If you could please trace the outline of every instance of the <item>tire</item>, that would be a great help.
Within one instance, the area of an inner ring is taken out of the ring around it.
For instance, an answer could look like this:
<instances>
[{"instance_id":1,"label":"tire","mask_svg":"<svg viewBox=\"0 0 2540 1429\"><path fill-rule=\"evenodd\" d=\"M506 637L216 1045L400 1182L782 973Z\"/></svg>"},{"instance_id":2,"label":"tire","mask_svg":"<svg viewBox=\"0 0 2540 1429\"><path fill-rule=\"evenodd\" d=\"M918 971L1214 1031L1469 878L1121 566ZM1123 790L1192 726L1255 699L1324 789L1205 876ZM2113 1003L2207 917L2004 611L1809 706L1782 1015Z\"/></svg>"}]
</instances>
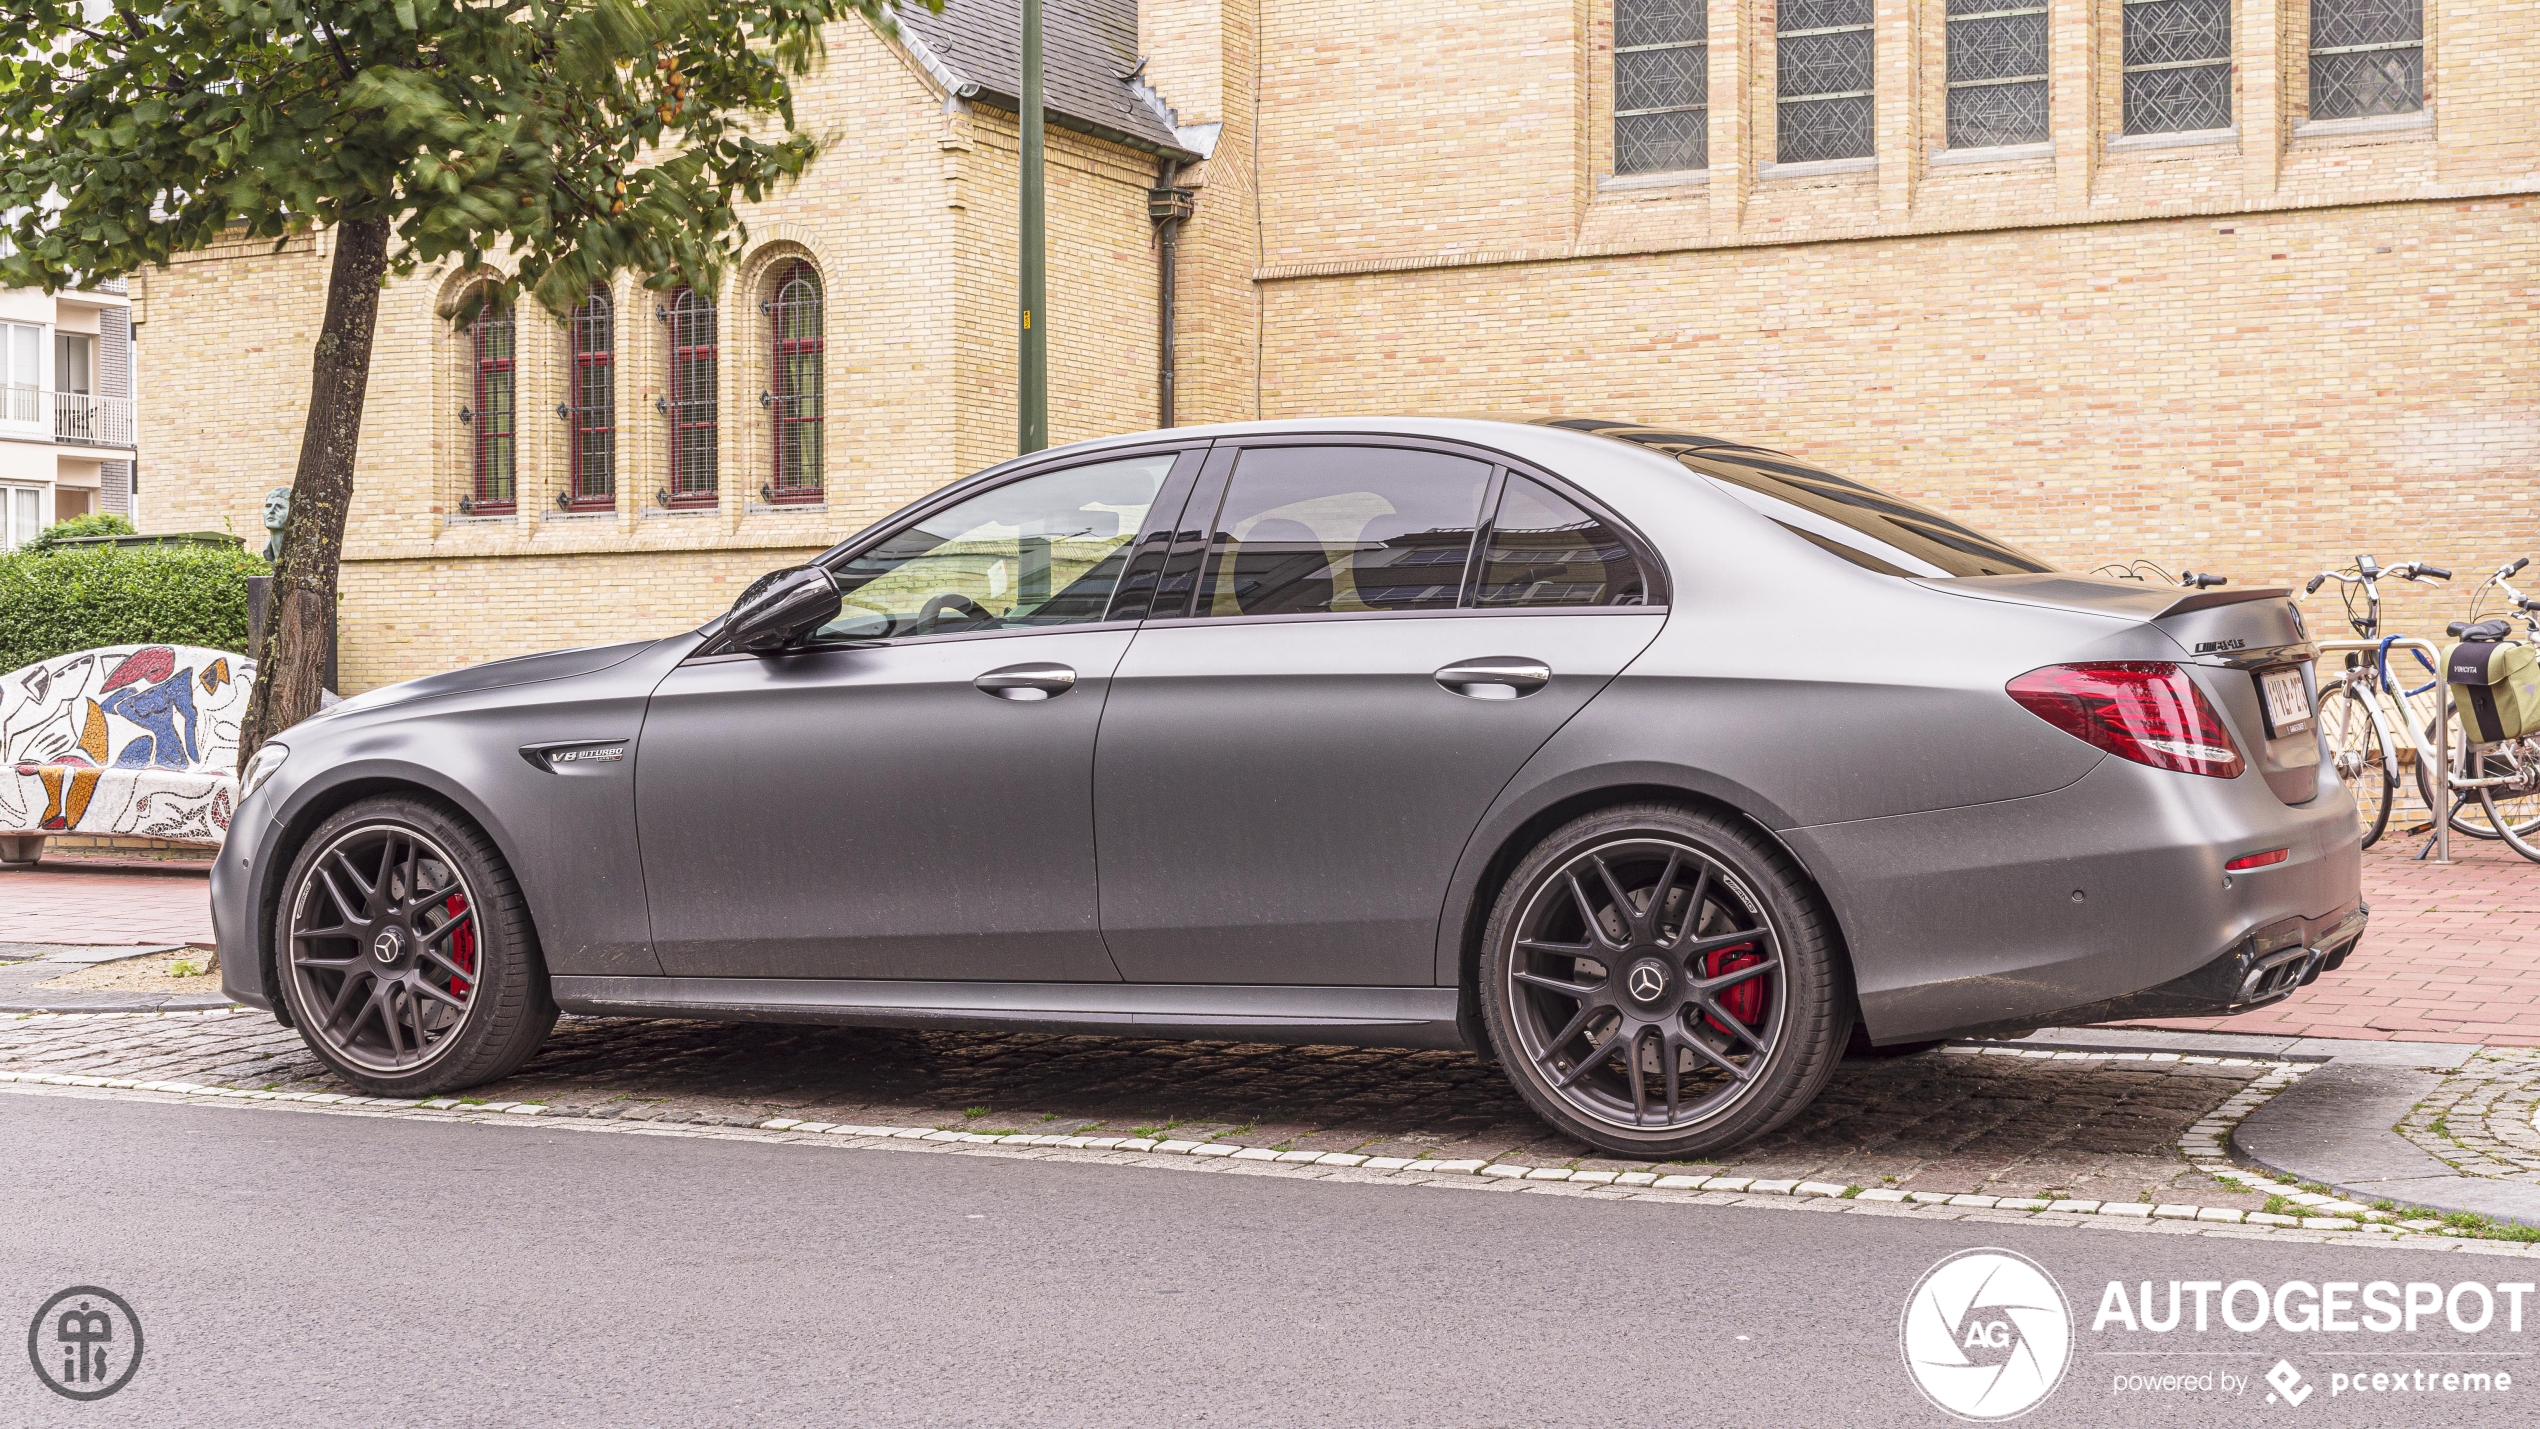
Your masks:
<instances>
[{"instance_id":1,"label":"tire","mask_svg":"<svg viewBox=\"0 0 2540 1429\"><path fill-rule=\"evenodd\" d=\"M291 866L275 925L275 973L293 1020L312 1053L347 1081L373 1095L429 1097L498 1079L517 1069L538 1049L557 1017L543 957L517 881L489 838L446 805L416 797L392 796L359 801L327 819L303 845Z\"/></svg>"},{"instance_id":2,"label":"tire","mask_svg":"<svg viewBox=\"0 0 2540 1429\"><path fill-rule=\"evenodd\" d=\"M1491 1047L1521 1096L1554 1128L1602 1150L1629 1157L1666 1158L1724 1150L1771 1131L1815 1100L1841 1060L1853 1020L1853 996L1831 915L1789 855L1733 819L1662 804L1636 804L1588 814L1557 829L1521 861L1497 897L1483 933L1479 998Z\"/></svg>"},{"instance_id":3,"label":"tire","mask_svg":"<svg viewBox=\"0 0 2540 1429\"><path fill-rule=\"evenodd\" d=\"M2392 769L2387 741L2369 699L2352 685L2345 685L2343 695L2326 701L2327 737L2336 773L2346 786L2356 806L2362 848L2369 849L2384 835L2395 800L2397 781Z\"/></svg>"}]
</instances>

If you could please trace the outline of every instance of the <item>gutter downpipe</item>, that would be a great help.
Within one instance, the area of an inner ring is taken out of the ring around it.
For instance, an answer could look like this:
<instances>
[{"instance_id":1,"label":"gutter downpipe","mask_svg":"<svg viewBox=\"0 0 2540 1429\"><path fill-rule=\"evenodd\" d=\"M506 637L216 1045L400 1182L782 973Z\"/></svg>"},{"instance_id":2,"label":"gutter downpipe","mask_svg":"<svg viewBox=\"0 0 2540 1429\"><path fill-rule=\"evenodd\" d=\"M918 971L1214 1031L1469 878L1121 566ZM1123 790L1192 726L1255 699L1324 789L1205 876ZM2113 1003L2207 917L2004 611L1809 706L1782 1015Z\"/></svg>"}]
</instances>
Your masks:
<instances>
[{"instance_id":1,"label":"gutter downpipe","mask_svg":"<svg viewBox=\"0 0 2540 1429\"><path fill-rule=\"evenodd\" d=\"M1177 255L1178 229L1193 215L1192 191L1176 186L1180 164L1172 158L1160 159L1156 187L1150 192L1150 216L1158 225L1159 427L1168 429L1176 426L1176 377L1177 355L1175 339Z\"/></svg>"}]
</instances>

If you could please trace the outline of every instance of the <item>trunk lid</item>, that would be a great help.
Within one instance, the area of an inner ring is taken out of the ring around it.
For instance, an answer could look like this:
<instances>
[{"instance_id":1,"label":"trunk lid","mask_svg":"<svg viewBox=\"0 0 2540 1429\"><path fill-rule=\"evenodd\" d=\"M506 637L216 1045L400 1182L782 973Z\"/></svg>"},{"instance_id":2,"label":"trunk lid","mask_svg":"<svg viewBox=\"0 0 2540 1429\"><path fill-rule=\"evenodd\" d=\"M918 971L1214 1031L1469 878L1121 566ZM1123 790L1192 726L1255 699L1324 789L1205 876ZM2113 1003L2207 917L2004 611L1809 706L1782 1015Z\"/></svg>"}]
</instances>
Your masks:
<instances>
[{"instance_id":1,"label":"trunk lid","mask_svg":"<svg viewBox=\"0 0 2540 1429\"><path fill-rule=\"evenodd\" d=\"M2229 723L2246 756L2283 803L2302 804L2316 798L2322 752L2318 717L2317 653L2289 589L2266 587L2195 590L2056 573L1917 580L1924 587L1972 598L2080 612L2151 625L2177 645L2177 658ZM2262 681L2268 672L2296 668L2313 717L2307 727L2277 728L2265 707Z\"/></svg>"}]
</instances>

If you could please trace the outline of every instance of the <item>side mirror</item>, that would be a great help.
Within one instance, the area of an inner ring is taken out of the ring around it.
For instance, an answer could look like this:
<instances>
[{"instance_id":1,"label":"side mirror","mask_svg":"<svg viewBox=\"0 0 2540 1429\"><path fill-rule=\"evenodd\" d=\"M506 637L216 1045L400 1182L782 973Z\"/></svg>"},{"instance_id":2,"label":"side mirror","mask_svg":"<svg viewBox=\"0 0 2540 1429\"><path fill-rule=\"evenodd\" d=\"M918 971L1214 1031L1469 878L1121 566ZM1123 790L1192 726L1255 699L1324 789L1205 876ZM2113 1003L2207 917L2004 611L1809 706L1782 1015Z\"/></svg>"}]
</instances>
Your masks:
<instances>
[{"instance_id":1,"label":"side mirror","mask_svg":"<svg viewBox=\"0 0 2540 1429\"><path fill-rule=\"evenodd\" d=\"M758 579L736 599L726 620L725 639L736 649L765 653L778 650L839 615L841 596L832 573L822 566L808 565L776 571Z\"/></svg>"}]
</instances>

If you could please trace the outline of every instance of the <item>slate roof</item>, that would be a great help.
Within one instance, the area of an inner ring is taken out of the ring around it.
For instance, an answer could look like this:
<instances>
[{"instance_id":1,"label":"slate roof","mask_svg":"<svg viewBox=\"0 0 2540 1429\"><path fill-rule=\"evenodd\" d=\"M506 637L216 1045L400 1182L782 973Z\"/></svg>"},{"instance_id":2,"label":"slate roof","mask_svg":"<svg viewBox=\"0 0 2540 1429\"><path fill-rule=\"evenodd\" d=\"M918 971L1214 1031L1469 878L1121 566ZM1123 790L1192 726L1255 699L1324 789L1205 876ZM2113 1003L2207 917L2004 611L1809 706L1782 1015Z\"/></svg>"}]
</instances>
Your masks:
<instances>
[{"instance_id":1,"label":"slate roof","mask_svg":"<svg viewBox=\"0 0 2540 1429\"><path fill-rule=\"evenodd\" d=\"M1132 76L1139 66L1137 0L1043 0L1044 91L1048 123L1112 140L1143 151L1187 159L1198 158L1178 138L1151 92ZM921 4L901 4L895 11L900 26L957 93L1011 111L1020 111L1022 0L945 0L942 12L930 12Z\"/></svg>"}]
</instances>

